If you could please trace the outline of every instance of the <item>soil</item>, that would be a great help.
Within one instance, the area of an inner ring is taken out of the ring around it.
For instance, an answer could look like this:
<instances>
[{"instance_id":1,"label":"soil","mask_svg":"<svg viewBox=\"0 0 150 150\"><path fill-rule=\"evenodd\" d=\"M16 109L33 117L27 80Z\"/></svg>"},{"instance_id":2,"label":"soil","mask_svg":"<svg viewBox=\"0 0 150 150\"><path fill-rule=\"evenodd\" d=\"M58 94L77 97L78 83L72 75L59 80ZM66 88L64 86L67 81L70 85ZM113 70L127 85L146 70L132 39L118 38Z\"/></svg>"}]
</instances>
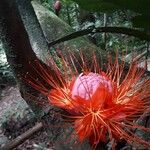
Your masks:
<instances>
[{"instance_id":1,"label":"soil","mask_svg":"<svg viewBox=\"0 0 150 150\"><path fill-rule=\"evenodd\" d=\"M6 144L10 141L12 140L26 131L30 128L34 126L37 122L33 112L31 110L26 103L22 98L17 87L18 86L6 86L5 84L5 88L1 89L0 102L0 147L4 146ZM52 150L47 134L44 130L43 128L41 131L35 134L18 147L17 146L16 150L44 150L44 149L48 150Z\"/></svg>"}]
</instances>

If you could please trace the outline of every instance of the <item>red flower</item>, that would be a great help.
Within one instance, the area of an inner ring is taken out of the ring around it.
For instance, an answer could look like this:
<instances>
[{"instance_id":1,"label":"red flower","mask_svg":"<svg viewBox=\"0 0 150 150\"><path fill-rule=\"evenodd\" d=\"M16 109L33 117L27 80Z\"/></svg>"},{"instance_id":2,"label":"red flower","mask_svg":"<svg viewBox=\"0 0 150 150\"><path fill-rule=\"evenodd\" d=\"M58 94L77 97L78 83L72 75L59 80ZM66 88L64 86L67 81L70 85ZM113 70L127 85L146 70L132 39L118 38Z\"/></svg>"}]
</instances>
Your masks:
<instances>
[{"instance_id":1,"label":"red flower","mask_svg":"<svg viewBox=\"0 0 150 150\"><path fill-rule=\"evenodd\" d=\"M55 72L57 77L60 81L62 86L57 83L52 75L39 64L39 69L43 71L41 71L41 76L54 88L50 91L39 84L34 83L34 81L30 82L33 87L40 91L48 97L50 104L59 107L68 111L72 116L74 123L75 131L80 141L85 141L83 140L89 139L91 144L96 146L100 141L107 141L108 137L111 142L113 140L118 141L123 139L130 143L134 142L139 143L146 147L150 146L149 142L144 140L137 136L133 134L133 129L141 129L146 131L150 131L150 128L141 126L134 122L150 107L150 78L142 79L145 71L137 66L137 62L132 62L128 72L125 72L125 63L123 62L119 65L117 57L114 63L114 65L110 60L107 66L107 70L103 73L94 58L94 69L89 69L86 65L85 61L82 62L84 66L82 73L78 73L76 67L72 68L70 64L62 57L62 64L64 72L60 70L53 60L51 60L51 64L53 64ZM112 143L112 147L116 146ZM74 66L74 61L71 65Z\"/></svg>"}]
</instances>

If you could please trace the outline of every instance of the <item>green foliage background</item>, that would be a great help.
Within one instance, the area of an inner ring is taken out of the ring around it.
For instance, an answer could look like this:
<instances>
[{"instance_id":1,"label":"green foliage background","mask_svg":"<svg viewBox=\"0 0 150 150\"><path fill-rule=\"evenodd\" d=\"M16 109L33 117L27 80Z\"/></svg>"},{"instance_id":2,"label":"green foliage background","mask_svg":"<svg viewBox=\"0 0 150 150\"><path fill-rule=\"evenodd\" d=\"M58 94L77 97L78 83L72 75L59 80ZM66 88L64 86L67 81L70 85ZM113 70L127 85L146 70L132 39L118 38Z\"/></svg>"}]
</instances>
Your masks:
<instances>
[{"instance_id":1,"label":"green foliage background","mask_svg":"<svg viewBox=\"0 0 150 150\"><path fill-rule=\"evenodd\" d=\"M89 11L99 12L110 13L114 12L118 10L130 10L134 12L135 12L135 16L132 18L132 22L134 27L138 27L143 28L147 30L150 30L150 1L148 0L72 0L78 3L81 7L82 8Z\"/></svg>"},{"instance_id":2,"label":"green foliage background","mask_svg":"<svg viewBox=\"0 0 150 150\"><path fill-rule=\"evenodd\" d=\"M106 26L116 27L124 27L133 29L137 29L144 32L150 35L150 1L148 0L114 0L64 0L60 0L62 4L62 8L59 17L69 24L76 30L91 28L96 27L103 27L105 23L104 22L104 15L108 16L107 17ZM129 51L140 48L147 45L147 41L142 41L137 38L131 37L125 35L113 34L107 34L107 41L105 41L104 36L103 34L95 33L97 34L89 35L90 39L95 40L95 44L103 49L105 47L107 47L107 49L128 49ZM54 0L43 0L42 5L46 6L49 10L53 11L53 8ZM89 19L83 19L81 22L81 16L83 11L86 15L87 13L87 18L89 14L93 16L94 18L94 22L90 17Z\"/></svg>"}]
</instances>

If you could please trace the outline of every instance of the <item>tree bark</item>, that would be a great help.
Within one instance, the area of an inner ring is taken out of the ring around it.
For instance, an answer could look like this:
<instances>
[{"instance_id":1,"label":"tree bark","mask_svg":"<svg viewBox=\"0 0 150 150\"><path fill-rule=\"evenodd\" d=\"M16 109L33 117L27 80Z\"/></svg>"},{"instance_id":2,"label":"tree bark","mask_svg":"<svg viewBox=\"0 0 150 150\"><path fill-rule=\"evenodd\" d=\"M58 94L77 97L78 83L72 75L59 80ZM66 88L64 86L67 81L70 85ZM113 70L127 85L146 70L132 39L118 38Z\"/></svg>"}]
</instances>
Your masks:
<instances>
[{"instance_id":1,"label":"tree bark","mask_svg":"<svg viewBox=\"0 0 150 150\"><path fill-rule=\"evenodd\" d=\"M30 0L1 0L0 3L0 28L2 36L1 36L7 57L7 59L13 71L20 89L22 96L26 101L35 113L43 113L41 108L34 104L26 94L26 91L30 91L28 90L34 91L28 86L27 86L21 78L30 70L31 75L32 75L38 78L38 76L33 70L31 65L34 61L36 59L42 60L43 59L41 54L43 53L42 50L44 50L48 49L47 44L45 41L44 36L41 29L36 17L33 9L30 3Z\"/></svg>"}]
</instances>

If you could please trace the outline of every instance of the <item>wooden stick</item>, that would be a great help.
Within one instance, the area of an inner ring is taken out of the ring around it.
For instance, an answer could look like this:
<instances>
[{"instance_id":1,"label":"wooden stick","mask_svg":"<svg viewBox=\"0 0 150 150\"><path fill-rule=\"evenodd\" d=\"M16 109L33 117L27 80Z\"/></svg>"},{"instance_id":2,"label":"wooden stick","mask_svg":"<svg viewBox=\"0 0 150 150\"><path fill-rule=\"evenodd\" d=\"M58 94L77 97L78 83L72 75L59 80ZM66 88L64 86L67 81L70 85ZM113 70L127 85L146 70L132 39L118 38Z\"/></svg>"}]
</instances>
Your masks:
<instances>
[{"instance_id":1,"label":"wooden stick","mask_svg":"<svg viewBox=\"0 0 150 150\"><path fill-rule=\"evenodd\" d=\"M41 123L36 124L33 128L32 128L27 131L21 135L19 136L15 139L4 146L0 148L0 150L11 150L15 148L21 144L30 137L36 132L40 131L43 127L43 124Z\"/></svg>"}]
</instances>

